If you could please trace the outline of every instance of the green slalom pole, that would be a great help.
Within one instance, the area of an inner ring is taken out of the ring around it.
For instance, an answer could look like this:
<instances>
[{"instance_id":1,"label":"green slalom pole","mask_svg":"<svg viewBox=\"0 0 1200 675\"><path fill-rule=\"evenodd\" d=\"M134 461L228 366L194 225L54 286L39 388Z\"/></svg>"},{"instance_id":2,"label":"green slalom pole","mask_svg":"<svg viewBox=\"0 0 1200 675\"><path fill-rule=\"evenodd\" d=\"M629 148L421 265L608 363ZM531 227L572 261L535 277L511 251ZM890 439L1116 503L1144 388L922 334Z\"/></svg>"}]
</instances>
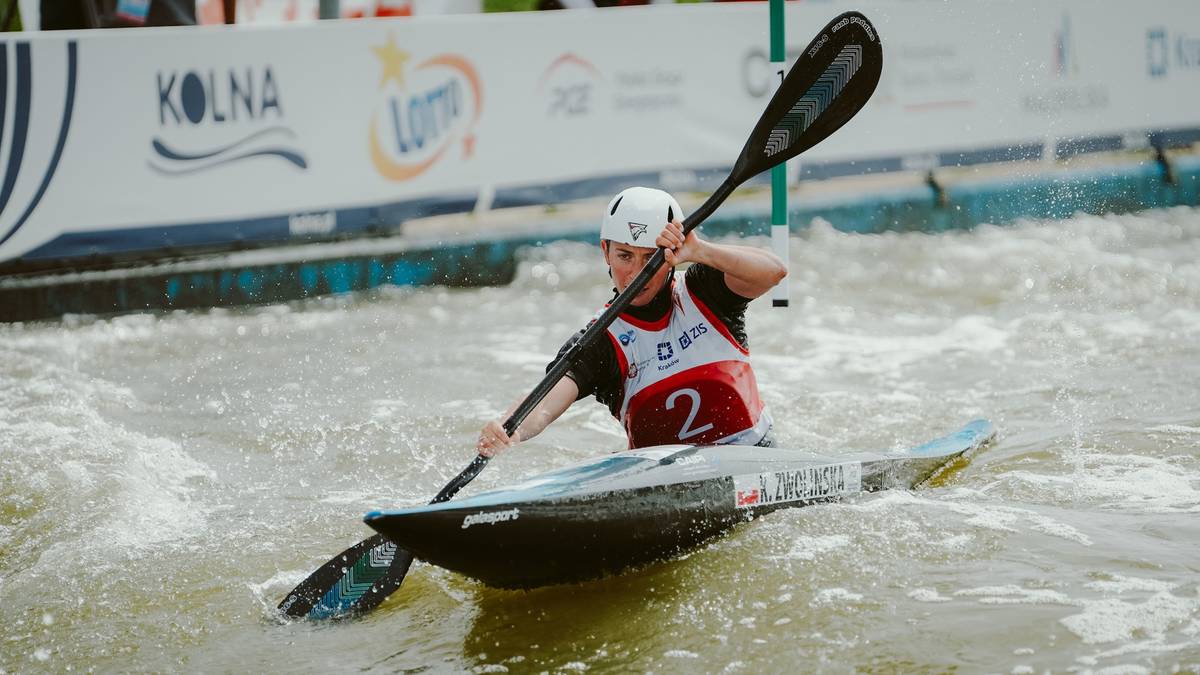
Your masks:
<instances>
[{"instance_id":1,"label":"green slalom pole","mask_svg":"<svg viewBox=\"0 0 1200 675\"><path fill-rule=\"evenodd\" d=\"M771 182L772 204L771 229L772 248L784 263L785 268L789 268L788 235L789 230L788 219L787 175L786 163L782 163L771 168ZM784 10L785 0L769 0L770 26L770 58L773 73L778 76L780 83L787 70L784 34ZM785 276L772 291L772 307L787 307L789 303L789 277Z\"/></svg>"}]
</instances>

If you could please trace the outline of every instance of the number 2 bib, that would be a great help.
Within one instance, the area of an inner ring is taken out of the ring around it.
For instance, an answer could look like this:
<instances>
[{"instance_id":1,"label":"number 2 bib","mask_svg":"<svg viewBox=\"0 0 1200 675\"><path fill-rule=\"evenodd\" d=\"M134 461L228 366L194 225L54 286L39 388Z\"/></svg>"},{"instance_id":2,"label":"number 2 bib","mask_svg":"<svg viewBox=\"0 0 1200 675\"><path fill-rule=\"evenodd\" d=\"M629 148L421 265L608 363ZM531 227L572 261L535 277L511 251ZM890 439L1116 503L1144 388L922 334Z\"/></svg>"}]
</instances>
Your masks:
<instances>
[{"instance_id":1,"label":"number 2 bib","mask_svg":"<svg viewBox=\"0 0 1200 675\"><path fill-rule=\"evenodd\" d=\"M685 278L672 284L672 310L658 322L646 322L622 313L607 330L616 350L624 392L619 418L628 433L631 448L680 443L693 444L738 443L752 445L763 439L771 424L763 408L747 351L735 340L725 325L687 289Z\"/></svg>"}]
</instances>

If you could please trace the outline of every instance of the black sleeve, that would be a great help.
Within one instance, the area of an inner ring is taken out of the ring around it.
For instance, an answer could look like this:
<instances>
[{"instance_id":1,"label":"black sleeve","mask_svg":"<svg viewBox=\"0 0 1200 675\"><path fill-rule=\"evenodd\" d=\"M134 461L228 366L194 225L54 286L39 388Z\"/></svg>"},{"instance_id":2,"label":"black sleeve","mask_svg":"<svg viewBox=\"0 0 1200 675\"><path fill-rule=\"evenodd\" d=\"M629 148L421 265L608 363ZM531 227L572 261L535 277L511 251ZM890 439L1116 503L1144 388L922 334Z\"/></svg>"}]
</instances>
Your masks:
<instances>
[{"instance_id":1,"label":"black sleeve","mask_svg":"<svg viewBox=\"0 0 1200 675\"><path fill-rule=\"evenodd\" d=\"M751 300L734 293L725 282L725 274L715 268L701 264L693 264L685 271L685 278L688 286L699 300L713 312L726 326L737 341L744 347L749 348L745 325L745 312Z\"/></svg>"},{"instance_id":2,"label":"black sleeve","mask_svg":"<svg viewBox=\"0 0 1200 675\"><path fill-rule=\"evenodd\" d=\"M623 392L620 380L620 372L613 346L607 335L602 334L597 336L593 343L584 349L575 363L567 370L566 375L576 383L579 391L577 401L591 394L612 410L619 410L620 398ZM569 338L560 349L554 361L547 365L547 373L579 340L586 331L580 331Z\"/></svg>"}]
</instances>

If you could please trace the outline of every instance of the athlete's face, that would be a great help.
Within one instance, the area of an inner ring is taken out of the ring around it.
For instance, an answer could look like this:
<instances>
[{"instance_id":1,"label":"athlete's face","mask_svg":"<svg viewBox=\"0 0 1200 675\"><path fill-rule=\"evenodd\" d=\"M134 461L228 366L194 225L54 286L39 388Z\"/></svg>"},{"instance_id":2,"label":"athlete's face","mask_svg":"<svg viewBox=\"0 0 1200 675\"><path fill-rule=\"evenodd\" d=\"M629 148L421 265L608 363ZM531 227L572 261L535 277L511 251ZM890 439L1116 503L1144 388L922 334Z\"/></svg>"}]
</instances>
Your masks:
<instances>
[{"instance_id":1,"label":"athlete's face","mask_svg":"<svg viewBox=\"0 0 1200 675\"><path fill-rule=\"evenodd\" d=\"M656 252L656 248L639 247L610 241L602 241L601 245L606 263L610 266L612 277L618 292L623 292ZM632 306L643 306L649 303L663 286L672 268L664 264L631 302Z\"/></svg>"}]
</instances>

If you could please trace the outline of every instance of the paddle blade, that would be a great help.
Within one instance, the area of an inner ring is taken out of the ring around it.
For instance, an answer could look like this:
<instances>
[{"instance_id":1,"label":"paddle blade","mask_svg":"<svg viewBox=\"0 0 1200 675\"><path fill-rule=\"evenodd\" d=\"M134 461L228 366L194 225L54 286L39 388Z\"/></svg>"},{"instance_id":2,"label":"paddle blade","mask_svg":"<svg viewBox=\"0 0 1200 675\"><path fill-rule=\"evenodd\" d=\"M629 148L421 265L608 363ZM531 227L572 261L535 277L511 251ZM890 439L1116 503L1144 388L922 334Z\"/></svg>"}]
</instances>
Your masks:
<instances>
[{"instance_id":1,"label":"paddle blade","mask_svg":"<svg viewBox=\"0 0 1200 675\"><path fill-rule=\"evenodd\" d=\"M377 606L401 586L413 560L412 554L380 535L375 535L354 545L328 561L289 593L277 607L283 615L293 618L306 618L316 620L338 618L367 611ZM446 501L477 476L487 464L490 458L479 455L440 491L431 503Z\"/></svg>"},{"instance_id":2,"label":"paddle blade","mask_svg":"<svg viewBox=\"0 0 1200 675\"><path fill-rule=\"evenodd\" d=\"M781 84L751 134L736 164L730 181L738 184L805 151L826 138L850 120L867 102L877 86L882 70L882 49L878 33L862 13L845 12L831 21L804 50Z\"/></svg>"},{"instance_id":3,"label":"paddle blade","mask_svg":"<svg viewBox=\"0 0 1200 675\"><path fill-rule=\"evenodd\" d=\"M369 610L378 605L400 586L412 562L412 555L380 535L375 535L352 546L323 565L288 594L277 608L283 615L293 618L307 618L317 620L335 618Z\"/></svg>"}]
</instances>

